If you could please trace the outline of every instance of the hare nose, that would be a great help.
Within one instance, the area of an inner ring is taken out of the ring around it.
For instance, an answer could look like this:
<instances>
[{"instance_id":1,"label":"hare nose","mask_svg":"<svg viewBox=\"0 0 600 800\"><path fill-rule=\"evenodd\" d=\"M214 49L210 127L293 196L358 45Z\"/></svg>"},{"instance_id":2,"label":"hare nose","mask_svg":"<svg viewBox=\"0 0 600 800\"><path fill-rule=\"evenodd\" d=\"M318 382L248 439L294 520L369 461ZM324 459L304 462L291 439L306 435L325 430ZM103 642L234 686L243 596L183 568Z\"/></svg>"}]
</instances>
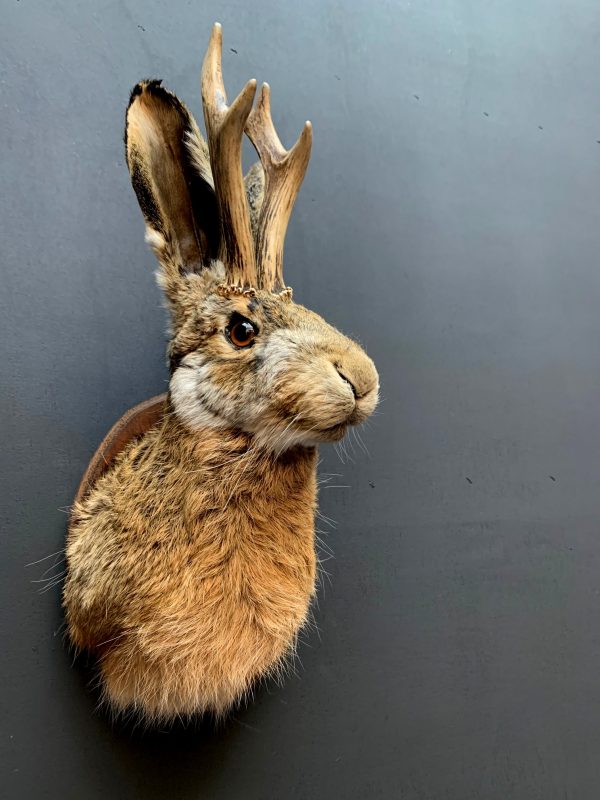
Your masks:
<instances>
[{"instance_id":1,"label":"hare nose","mask_svg":"<svg viewBox=\"0 0 600 800\"><path fill-rule=\"evenodd\" d=\"M352 348L345 356L334 362L334 366L339 376L352 390L354 398L358 401L377 390L378 382L378 376L374 365L370 358L362 351L357 348Z\"/></svg>"},{"instance_id":2,"label":"hare nose","mask_svg":"<svg viewBox=\"0 0 600 800\"><path fill-rule=\"evenodd\" d=\"M336 370L338 374L343 381L348 384L352 391L355 398L357 398L358 394L355 386L351 380L342 372L340 368L336 366Z\"/></svg>"}]
</instances>

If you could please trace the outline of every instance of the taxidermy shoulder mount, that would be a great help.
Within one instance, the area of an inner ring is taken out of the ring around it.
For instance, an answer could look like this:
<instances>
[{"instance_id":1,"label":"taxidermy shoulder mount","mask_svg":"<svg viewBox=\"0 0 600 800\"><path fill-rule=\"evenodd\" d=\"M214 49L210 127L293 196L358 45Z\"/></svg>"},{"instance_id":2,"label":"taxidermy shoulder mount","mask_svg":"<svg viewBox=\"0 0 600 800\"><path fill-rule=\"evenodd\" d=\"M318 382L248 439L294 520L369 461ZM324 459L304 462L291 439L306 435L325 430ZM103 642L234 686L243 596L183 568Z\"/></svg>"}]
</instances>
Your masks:
<instances>
[{"instance_id":1,"label":"taxidermy shoulder mount","mask_svg":"<svg viewBox=\"0 0 600 800\"><path fill-rule=\"evenodd\" d=\"M282 277L283 242L291 210L308 164L312 136L309 122L290 151L284 150L271 120L268 84L263 84L255 106L256 81L252 80L228 106L221 71L221 26L213 28L202 70L202 96L207 144L185 105L156 81L141 82L133 89L126 117L126 155L133 186L146 221L146 236L159 261L158 277L171 314L169 394L131 410L113 429L90 464L73 507L68 536L64 604L70 640L76 649L92 651L98 660L103 697L115 711L137 711L150 722L207 711L222 714L245 695L257 680L281 670L293 649L315 591L316 446L341 439L347 429L369 417L378 402L378 374L363 350L316 314L294 303ZM242 134L247 133L260 158L244 178L241 165Z\"/></svg>"}]
</instances>

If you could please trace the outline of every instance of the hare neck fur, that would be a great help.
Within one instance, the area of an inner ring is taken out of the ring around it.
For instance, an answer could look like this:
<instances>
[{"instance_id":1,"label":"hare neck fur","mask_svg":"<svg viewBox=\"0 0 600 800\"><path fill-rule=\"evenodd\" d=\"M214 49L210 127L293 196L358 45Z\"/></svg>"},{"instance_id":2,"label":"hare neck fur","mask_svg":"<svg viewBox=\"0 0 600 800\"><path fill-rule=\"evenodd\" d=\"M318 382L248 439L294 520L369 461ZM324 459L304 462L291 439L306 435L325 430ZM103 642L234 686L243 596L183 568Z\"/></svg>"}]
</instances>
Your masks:
<instances>
[{"instance_id":1,"label":"hare neck fur","mask_svg":"<svg viewBox=\"0 0 600 800\"><path fill-rule=\"evenodd\" d=\"M209 509L212 515L236 519L238 535L252 532L253 527L280 529L283 523L297 534L304 530L312 539L317 490L316 476L317 448L296 446L278 456L257 446L253 436L238 430L208 427L190 431L169 406L161 424L133 447L127 460L145 485L152 484L158 495L162 495L167 513L183 514L185 527L196 526Z\"/></svg>"},{"instance_id":2,"label":"hare neck fur","mask_svg":"<svg viewBox=\"0 0 600 800\"><path fill-rule=\"evenodd\" d=\"M66 552L70 567L64 598L71 640L78 647L96 650L100 658L104 693L116 709L143 708L149 718L166 718L208 709L221 713L239 699L257 678L278 670L294 647L297 635L307 619L310 601L315 592L316 562L314 542L314 519L316 508L316 450L298 447L279 456L257 449L252 437L236 431L215 430L189 431L168 408L163 421L128 447L77 508Z\"/></svg>"}]
</instances>

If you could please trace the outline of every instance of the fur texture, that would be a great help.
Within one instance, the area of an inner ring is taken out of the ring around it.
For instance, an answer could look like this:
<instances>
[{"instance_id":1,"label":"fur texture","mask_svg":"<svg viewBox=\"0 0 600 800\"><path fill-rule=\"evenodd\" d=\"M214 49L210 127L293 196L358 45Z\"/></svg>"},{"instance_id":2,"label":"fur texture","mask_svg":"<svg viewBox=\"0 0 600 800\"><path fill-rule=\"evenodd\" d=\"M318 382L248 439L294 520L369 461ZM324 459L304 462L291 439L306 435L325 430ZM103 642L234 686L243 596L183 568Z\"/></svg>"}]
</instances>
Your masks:
<instances>
[{"instance_id":1,"label":"fur texture","mask_svg":"<svg viewBox=\"0 0 600 800\"><path fill-rule=\"evenodd\" d=\"M297 448L277 457L262 454L251 436L212 428L190 432L173 413L168 412L162 425L128 448L75 513L67 554L70 569L65 591L68 627L75 646L97 652L106 699L116 710L139 709L148 720L160 720L206 710L222 713L248 690L255 679L275 670L293 647L314 591L315 567L313 520L315 509L315 448Z\"/></svg>"},{"instance_id":2,"label":"fur texture","mask_svg":"<svg viewBox=\"0 0 600 800\"><path fill-rule=\"evenodd\" d=\"M133 184L146 220L147 238L160 263L158 279L165 293L171 319L169 399L162 423L129 445L73 512L68 537L64 604L71 643L97 655L105 699L118 711L137 709L146 720L162 720L209 710L221 714L244 695L258 678L275 672L293 649L315 591L316 445L341 439L349 425L360 423L374 410L378 395L378 375L365 351L312 312L291 301L291 292L232 285L229 266L211 258L220 234L206 146L186 107L154 81L141 84L133 90L127 117L126 148ZM263 171L255 166L245 183L254 228L265 190ZM248 346L238 346L230 331L240 318L254 333Z\"/></svg>"},{"instance_id":3,"label":"fur texture","mask_svg":"<svg viewBox=\"0 0 600 800\"><path fill-rule=\"evenodd\" d=\"M171 363L176 363L170 383L170 402L163 424L129 447L74 512L67 545L68 574L63 595L71 642L98 655L106 700L117 710L138 709L149 721L208 710L221 714L244 694L258 677L274 672L293 649L315 589L314 515L316 510L316 443L340 439L348 425L366 418L377 401L377 376L371 362L359 347L314 314L285 297L265 292L230 292L223 285L224 267L218 263L201 275L182 276L170 352ZM259 332L254 346L239 351L223 335L227 322L235 312L255 321Z\"/></svg>"}]
</instances>

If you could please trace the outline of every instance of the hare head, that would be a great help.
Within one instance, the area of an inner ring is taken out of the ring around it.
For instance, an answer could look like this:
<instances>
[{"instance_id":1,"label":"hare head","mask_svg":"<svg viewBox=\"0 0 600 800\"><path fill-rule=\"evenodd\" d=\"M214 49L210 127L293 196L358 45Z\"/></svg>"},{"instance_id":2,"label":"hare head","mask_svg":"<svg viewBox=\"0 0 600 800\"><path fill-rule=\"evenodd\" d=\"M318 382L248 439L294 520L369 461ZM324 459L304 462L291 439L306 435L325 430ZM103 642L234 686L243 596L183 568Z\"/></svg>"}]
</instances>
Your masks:
<instances>
[{"instance_id":1,"label":"hare head","mask_svg":"<svg viewBox=\"0 0 600 800\"><path fill-rule=\"evenodd\" d=\"M236 428L254 436L257 446L279 453L291 447L341 439L349 425L360 423L372 413L378 400L378 376L372 361L356 343L344 336L316 314L293 302L291 289L284 285L282 268L283 244L289 217L308 164L312 139L311 125L307 122L294 147L284 150L271 120L269 85L263 84L255 107L256 80L249 81L229 107L221 74L222 29L217 23L213 30L201 73L202 97L207 144L186 106L157 81L140 82L132 92L126 120L126 154L132 183L146 221L147 238L160 263L158 278L166 296L171 315L169 354L171 370L170 395L173 411L188 428ZM242 134L247 133L260 158L244 178L241 163Z\"/></svg>"}]
</instances>

